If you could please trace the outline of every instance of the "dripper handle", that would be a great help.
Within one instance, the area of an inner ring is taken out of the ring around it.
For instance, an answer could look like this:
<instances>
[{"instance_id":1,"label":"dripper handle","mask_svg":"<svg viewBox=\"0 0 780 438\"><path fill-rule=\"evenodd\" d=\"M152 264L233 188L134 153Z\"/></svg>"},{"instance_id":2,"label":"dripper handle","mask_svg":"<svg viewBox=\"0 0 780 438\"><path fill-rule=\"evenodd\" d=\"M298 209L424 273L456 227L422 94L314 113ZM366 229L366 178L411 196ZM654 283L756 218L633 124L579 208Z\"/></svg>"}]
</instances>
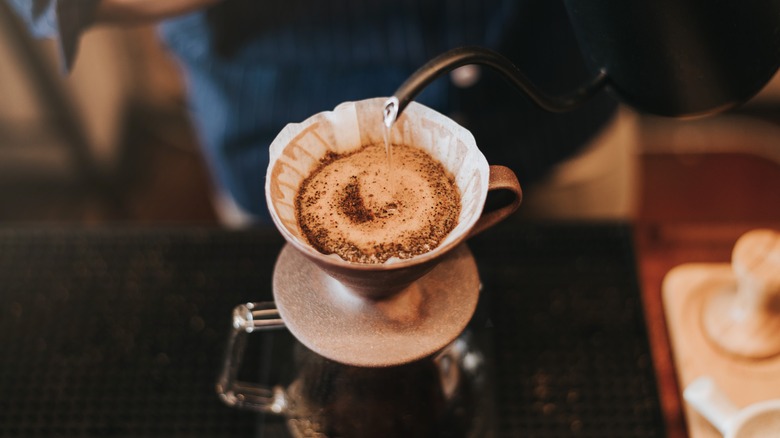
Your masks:
<instances>
[{"instance_id":1,"label":"dripper handle","mask_svg":"<svg viewBox=\"0 0 780 438\"><path fill-rule=\"evenodd\" d=\"M233 327L228 340L223 366L217 381L216 388L217 393L222 401L229 406L265 413L283 414L287 408L285 390L279 386L269 387L253 383L238 381L237 376L244 356L248 334L253 332L285 328L285 324L281 318L273 302L262 302L260 303L249 303L237 306L233 312Z\"/></svg>"},{"instance_id":2,"label":"dripper handle","mask_svg":"<svg viewBox=\"0 0 780 438\"><path fill-rule=\"evenodd\" d=\"M507 190L513 195L513 199L509 203L494 210L483 213L469 233L469 238L497 224L516 211L522 201L522 190L519 182L515 174L510 168L499 165L491 165L489 175L488 192L496 190Z\"/></svg>"}]
</instances>

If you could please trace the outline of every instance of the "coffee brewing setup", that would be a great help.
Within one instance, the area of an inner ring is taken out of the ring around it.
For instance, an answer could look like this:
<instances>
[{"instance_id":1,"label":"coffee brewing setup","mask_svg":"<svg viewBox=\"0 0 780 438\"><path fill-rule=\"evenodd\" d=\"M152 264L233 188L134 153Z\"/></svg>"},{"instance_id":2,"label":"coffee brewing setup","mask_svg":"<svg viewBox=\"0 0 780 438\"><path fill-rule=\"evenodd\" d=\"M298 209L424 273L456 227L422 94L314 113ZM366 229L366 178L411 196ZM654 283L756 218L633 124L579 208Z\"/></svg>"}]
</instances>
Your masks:
<instances>
[{"instance_id":1,"label":"coffee brewing setup","mask_svg":"<svg viewBox=\"0 0 780 438\"><path fill-rule=\"evenodd\" d=\"M445 53L421 67L389 98L345 103L330 111L284 128L272 145L265 190L274 223L287 242L275 265L273 281L274 303L248 303L235 308L228 351L216 390L228 405L289 416L291 422L326 423L328 418L317 418L308 401L301 401L299 382L288 389L265 387L236 380L248 332L285 327L315 355L345 366L381 370L431 362L449 391L464 382L446 380L441 357L448 357L466 377L464 361L469 349L460 336L475 311L480 292L480 279L476 263L465 241L510 215L519 205L523 194L513 172L504 166L489 166L470 133L453 121L413 101L414 97L436 78L460 66L475 64L492 68L543 110L567 112L606 88L620 100L644 112L673 117L701 116L721 112L745 101L759 91L777 71L780 54L777 2L701 2L685 9L674 0L634 3L569 0L565 1L582 48L593 74L592 79L567 97L549 96L534 86L510 61L497 52L478 47L461 47ZM386 126L392 143L412 144L425 150L454 174L464 204L456 227L438 247L420 256L373 265L351 263L316 250L302 237L294 213L294 198L302 180L327 152L341 153L381 141ZM482 212L488 191L501 189L513 193L512 202L494 211ZM689 38L692 27L700 33L699 38Z\"/></svg>"},{"instance_id":2,"label":"coffee brewing setup","mask_svg":"<svg viewBox=\"0 0 780 438\"><path fill-rule=\"evenodd\" d=\"M253 303L237 306L233 316L233 329L223 370L218 383L218 392L227 404L286 415L292 431L302 422L323 433L334 428L343 432L343 425L333 427L334 420L320 413L324 408L307 394L323 383L300 378L289 388L268 388L236 380L247 334L256 330L285 327L303 346L335 367L345 368L369 381L387 379L387 373L401 373L414 379L423 369L436 392L445 395L444 410L431 418L447 417L457 410L453 403L477 375L477 359L463 332L476 308L481 286L476 263L464 240L500 222L517 209L523 195L514 172L503 166L489 165L469 132L446 117L422 105L412 102L388 133L392 144L414 144L448 169L460 191L460 209L455 226L436 248L410 258L392 258L382 263L358 263L318 251L306 239L296 217L296 197L304 178L312 172L326 155L347 153L382 141L385 131L381 116L387 100L379 98L341 104L332 111L315 115L301 123L288 125L271 145L266 191L273 221L287 242L276 262L273 278L274 303ZM482 213L489 190L506 190L513 194L512 201L498 209ZM455 425L460 422L451 420L445 423Z\"/></svg>"}]
</instances>

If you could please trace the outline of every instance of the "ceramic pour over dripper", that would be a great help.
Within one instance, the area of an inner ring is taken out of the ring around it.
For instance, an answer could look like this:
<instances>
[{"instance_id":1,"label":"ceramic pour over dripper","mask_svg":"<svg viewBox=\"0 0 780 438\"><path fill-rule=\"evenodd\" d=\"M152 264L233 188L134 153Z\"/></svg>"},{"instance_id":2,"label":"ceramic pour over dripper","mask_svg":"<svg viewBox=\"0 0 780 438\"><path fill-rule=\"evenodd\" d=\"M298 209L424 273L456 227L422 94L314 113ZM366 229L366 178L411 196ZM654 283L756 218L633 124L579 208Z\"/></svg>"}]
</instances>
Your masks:
<instances>
[{"instance_id":1,"label":"ceramic pour over dripper","mask_svg":"<svg viewBox=\"0 0 780 438\"><path fill-rule=\"evenodd\" d=\"M296 194L302 182L329 152L341 154L384 141L382 117L384 98L343 103L332 111L315 115L301 123L286 126L272 143L266 183L266 196L273 221L288 243L278 259L274 275L274 297L280 314L288 328L304 345L323 356L339 362L360 366L386 366L408 362L431 354L447 345L463 330L475 310L479 287L476 265L468 249L460 245L464 240L502 220L517 208L521 199L521 190L513 171L501 166L489 166L470 133L450 119L422 105L412 102L395 124L389 135L390 143L410 145L422 149L443 165L453 176L461 196L461 210L457 225L434 250L408 259L393 259L381 264L364 264L348 262L333 254L322 254L309 244L299 228L295 213ZM483 214L487 191L504 188L516 195L510 204Z\"/></svg>"}]
</instances>

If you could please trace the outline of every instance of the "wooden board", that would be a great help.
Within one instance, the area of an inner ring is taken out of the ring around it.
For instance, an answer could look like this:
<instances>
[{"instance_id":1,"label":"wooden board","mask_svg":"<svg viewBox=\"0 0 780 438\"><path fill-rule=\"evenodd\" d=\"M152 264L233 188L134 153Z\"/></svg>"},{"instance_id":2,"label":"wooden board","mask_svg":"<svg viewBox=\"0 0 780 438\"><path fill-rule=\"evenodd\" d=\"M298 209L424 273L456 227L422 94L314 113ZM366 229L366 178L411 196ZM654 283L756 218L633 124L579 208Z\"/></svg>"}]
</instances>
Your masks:
<instances>
[{"instance_id":1,"label":"wooden board","mask_svg":"<svg viewBox=\"0 0 780 438\"><path fill-rule=\"evenodd\" d=\"M665 278L662 292L667 325L680 391L699 376L710 375L739 408L759 401L780 397L780 355L760 360L751 360L733 356L721 350L703 331L701 314L705 303L712 295L727 290L736 291L736 281L730 264L685 264L672 269ZM689 436L693 438L721 437L720 433L689 406L683 402Z\"/></svg>"}]
</instances>

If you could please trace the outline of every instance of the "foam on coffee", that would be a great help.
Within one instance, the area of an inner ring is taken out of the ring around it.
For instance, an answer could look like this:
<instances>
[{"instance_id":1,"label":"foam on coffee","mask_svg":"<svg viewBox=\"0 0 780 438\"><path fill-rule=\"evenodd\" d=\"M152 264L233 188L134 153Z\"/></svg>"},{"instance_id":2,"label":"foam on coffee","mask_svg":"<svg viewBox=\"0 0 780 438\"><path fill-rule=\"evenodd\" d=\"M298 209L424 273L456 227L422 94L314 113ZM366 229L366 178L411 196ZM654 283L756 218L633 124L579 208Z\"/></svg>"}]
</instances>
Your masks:
<instances>
[{"instance_id":1,"label":"foam on coffee","mask_svg":"<svg viewBox=\"0 0 780 438\"><path fill-rule=\"evenodd\" d=\"M320 252L327 254L337 254L346 261L364 263L382 263L393 257L404 259L428 252L436 247L456 225L460 212L460 194L452 176L443 166L422 150L406 145L393 145L393 163L394 193L390 193L388 182L388 168L383 144L372 144L346 154L328 153L313 172L301 184L295 202L297 223L309 243Z\"/></svg>"}]
</instances>

